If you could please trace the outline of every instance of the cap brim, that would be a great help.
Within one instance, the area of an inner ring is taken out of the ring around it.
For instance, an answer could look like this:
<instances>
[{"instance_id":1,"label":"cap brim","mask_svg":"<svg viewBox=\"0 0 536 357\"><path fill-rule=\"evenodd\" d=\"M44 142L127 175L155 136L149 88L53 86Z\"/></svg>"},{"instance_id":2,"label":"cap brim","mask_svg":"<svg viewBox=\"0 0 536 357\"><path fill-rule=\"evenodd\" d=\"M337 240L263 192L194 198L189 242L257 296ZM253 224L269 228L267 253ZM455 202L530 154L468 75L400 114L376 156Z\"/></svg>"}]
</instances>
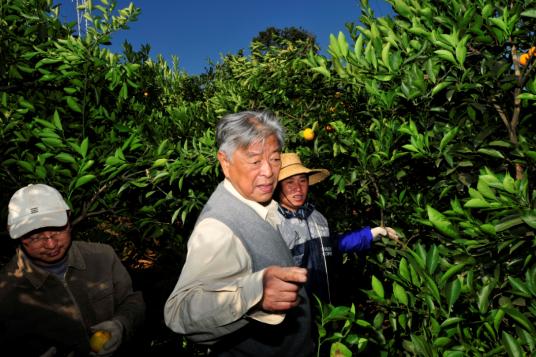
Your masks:
<instances>
[{"instance_id":1,"label":"cap brim","mask_svg":"<svg viewBox=\"0 0 536 357\"><path fill-rule=\"evenodd\" d=\"M56 212L49 212L45 214L37 215L30 215L26 216L22 219L9 227L9 233L12 239L17 239L34 230L49 227L61 227L67 225L68 219L67 212L64 210Z\"/></svg>"}]
</instances>

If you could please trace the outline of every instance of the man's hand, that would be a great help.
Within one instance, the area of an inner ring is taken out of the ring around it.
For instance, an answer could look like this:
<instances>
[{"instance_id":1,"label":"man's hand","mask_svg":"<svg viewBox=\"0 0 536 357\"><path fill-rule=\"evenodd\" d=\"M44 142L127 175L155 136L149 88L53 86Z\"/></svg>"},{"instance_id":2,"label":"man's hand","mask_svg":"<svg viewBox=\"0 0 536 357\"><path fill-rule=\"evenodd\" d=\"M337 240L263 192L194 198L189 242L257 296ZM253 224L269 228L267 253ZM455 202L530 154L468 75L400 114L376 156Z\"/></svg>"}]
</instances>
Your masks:
<instances>
[{"instance_id":1,"label":"man's hand","mask_svg":"<svg viewBox=\"0 0 536 357\"><path fill-rule=\"evenodd\" d=\"M300 285L304 284L307 280L307 270L303 268L293 267L286 267L272 266L265 269L263 280L263 296L261 302L261 306L263 310L273 312L283 312L299 304L299 298L298 293Z\"/></svg>"},{"instance_id":2,"label":"man's hand","mask_svg":"<svg viewBox=\"0 0 536 357\"><path fill-rule=\"evenodd\" d=\"M398 234L393 228L389 227L376 227L371 229L372 235L373 235L373 239L376 240L381 236L386 236L389 238L398 242L399 238Z\"/></svg>"},{"instance_id":3,"label":"man's hand","mask_svg":"<svg viewBox=\"0 0 536 357\"><path fill-rule=\"evenodd\" d=\"M121 344L122 340L123 330L123 325L117 320L112 319L97 324L90 327L91 332L94 333L99 330L102 330L110 332L111 336L109 340L107 341L99 352L95 353L91 352L90 356L101 356L105 357L112 356L114 352L118 349Z\"/></svg>"}]
</instances>

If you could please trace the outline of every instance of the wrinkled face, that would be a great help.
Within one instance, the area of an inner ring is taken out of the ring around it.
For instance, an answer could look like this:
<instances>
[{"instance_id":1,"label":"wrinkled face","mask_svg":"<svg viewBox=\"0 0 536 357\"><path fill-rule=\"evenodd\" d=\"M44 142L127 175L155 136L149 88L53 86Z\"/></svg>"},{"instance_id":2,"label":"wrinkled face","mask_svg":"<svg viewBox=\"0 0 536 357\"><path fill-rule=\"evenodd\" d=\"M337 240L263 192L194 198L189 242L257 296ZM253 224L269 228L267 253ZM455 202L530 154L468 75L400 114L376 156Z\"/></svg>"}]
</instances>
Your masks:
<instances>
[{"instance_id":1,"label":"wrinkled face","mask_svg":"<svg viewBox=\"0 0 536 357\"><path fill-rule=\"evenodd\" d=\"M31 258L43 263L50 264L55 263L64 258L71 244L71 235L70 226L68 223L66 226L60 227L48 227L30 232L21 238L21 241L25 251Z\"/></svg>"},{"instance_id":2,"label":"wrinkled face","mask_svg":"<svg viewBox=\"0 0 536 357\"><path fill-rule=\"evenodd\" d=\"M299 174L292 176L285 179L280 182L279 203L284 207L294 212L306 202L309 185L309 177L305 174Z\"/></svg>"},{"instance_id":3,"label":"wrinkled face","mask_svg":"<svg viewBox=\"0 0 536 357\"><path fill-rule=\"evenodd\" d=\"M230 161L223 152L218 152L218 159L226 178L229 179L235 189L245 198L262 204L270 201L274 190L277 184L277 179L281 165L280 156L281 149L275 135L271 135L263 141L253 143L246 148L236 149Z\"/></svg>"}]
</instances>

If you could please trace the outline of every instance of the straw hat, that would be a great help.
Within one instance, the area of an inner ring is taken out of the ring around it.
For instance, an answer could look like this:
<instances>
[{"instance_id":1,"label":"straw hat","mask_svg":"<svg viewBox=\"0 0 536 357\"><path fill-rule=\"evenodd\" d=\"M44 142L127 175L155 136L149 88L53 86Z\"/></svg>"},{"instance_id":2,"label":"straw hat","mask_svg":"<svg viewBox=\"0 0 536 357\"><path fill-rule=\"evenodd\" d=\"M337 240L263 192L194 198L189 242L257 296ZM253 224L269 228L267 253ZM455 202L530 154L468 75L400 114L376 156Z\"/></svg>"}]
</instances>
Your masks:
<instances>
[{"instance_id":1,"label":"straw hat","mask_svg":"<svg viewBox=\"0 0 536 357\"><path fill-rule=\"evenodd\" d=\"M329 171L325 169L310 169L303 166L299 157L296 153L283 153L281 156L281 167L278 179L279 182L289 177L299 174L307 174L309 178L309 185L313 185L322 181L329 176Z\"/></svg>"}]
</instances>

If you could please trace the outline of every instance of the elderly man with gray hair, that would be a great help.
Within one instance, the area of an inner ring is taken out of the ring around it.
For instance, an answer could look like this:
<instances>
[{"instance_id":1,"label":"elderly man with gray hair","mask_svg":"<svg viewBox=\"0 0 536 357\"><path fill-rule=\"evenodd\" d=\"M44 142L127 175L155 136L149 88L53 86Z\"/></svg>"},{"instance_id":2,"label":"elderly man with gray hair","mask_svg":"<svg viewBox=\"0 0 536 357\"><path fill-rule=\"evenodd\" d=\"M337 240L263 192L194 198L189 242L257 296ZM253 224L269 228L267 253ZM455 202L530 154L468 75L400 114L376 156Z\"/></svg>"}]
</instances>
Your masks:
<instances>
[{"instance_id":1,"label":"elderly man with gray hair","mask_svg":"<svg viewBox=\"0 0 536 357\"><path fill-rule=\"evenodd\" d=\"M165 322L173 331L183 334L193 341L210 346L211 356L309 356L313 354L313 344L311 338L311 320L308 297L302 285L307 281L307 270L293 266L293 260L289 250L277 229L278 219L277 204L272 198L281 165L280 158L283 141L283 130L277 118L266 112L247 111L225 116L217 123L216 134L218 148L217 156L225 177L212 194L202 211L188 242L188 254L177 284L167 301L164 310Z\"/></svg>"}]
</instances>

